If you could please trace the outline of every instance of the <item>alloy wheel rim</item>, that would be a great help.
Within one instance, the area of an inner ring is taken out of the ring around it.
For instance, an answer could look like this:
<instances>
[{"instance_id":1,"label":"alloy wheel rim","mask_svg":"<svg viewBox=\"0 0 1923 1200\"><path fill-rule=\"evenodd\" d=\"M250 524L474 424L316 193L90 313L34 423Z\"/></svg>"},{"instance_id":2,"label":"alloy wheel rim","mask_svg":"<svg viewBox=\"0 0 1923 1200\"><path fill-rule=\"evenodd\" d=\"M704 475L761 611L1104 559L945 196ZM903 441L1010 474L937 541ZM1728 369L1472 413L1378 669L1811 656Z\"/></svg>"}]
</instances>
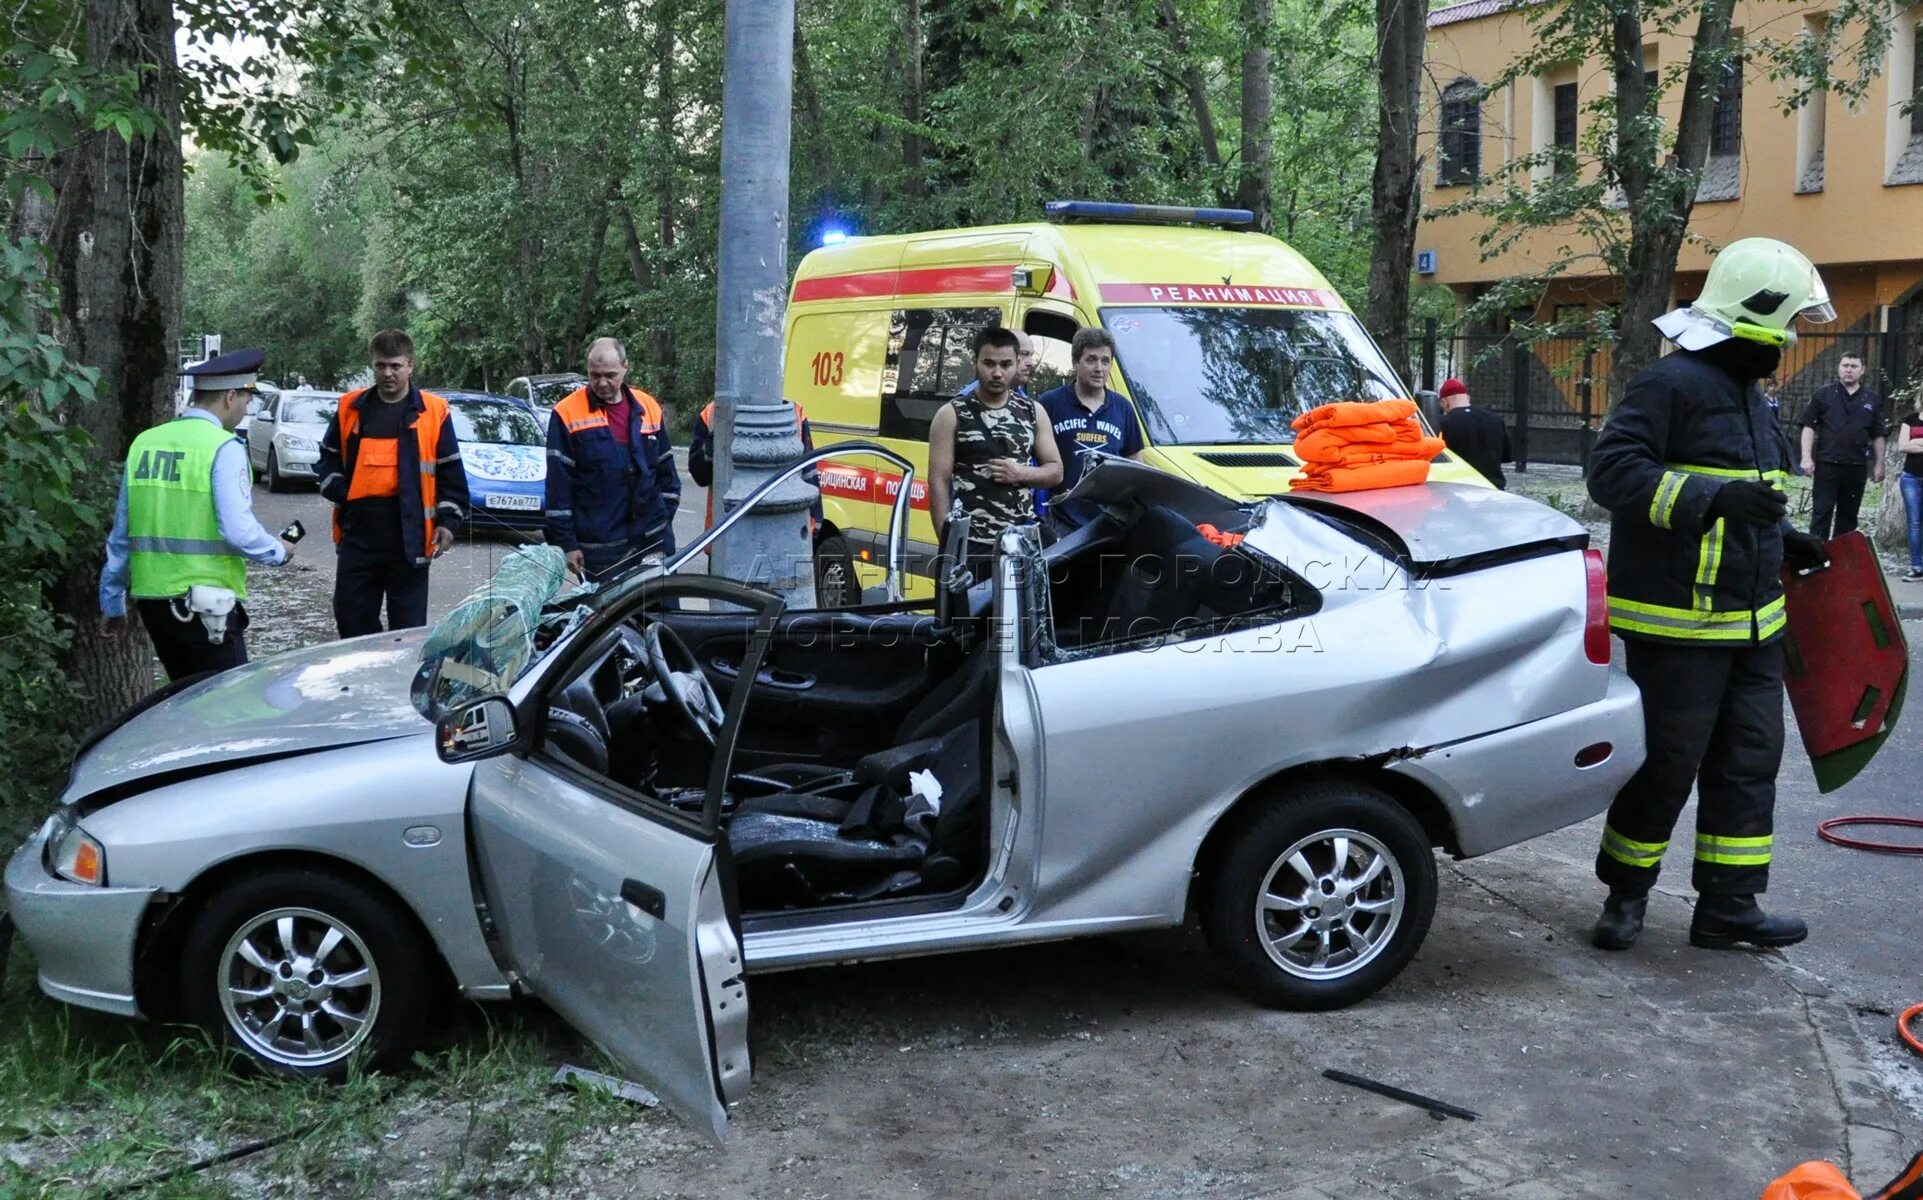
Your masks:
<instances>
[{"instance_id":1,"label":"alloy wheel rim","mask_svg":"<svg viewBox=\"0 0 1923 1200\"><path fill-rule=\"evenodd\" d=\"M1253 914L1262 947L1277 966L1295 977L1312 980L1334 980L1356 972L1383 952L1403 920L1407 894L1403 872L1397 859L1380 840L1356 829L1319 831L1296 842L1276 858L1262 880Z\"/></svg>"},{"instance_id":2,"label":"alloy wheel rim","mask_svg":"<svg viewBox=\"0 0 1923 1200\"><path fill-rule=\"evenodd\" d=\"M830 607L842 607L846 599L848 590L847 568L841 562L831 562L823 567L821 575L821 585L819 589L824 595L818 602ZM828 601L825 597L832 597L832 602Z\"/></svg>"},{"instance_id":3,"label":"alloy wheel rim","mask_svg":"<svg viewBox=\"0 0 1923 1200\"><path fill-rule=\"evenodd\" d=\"M290 1067L315 1068L333 1064L353 1053L369 1036L378 1017L382 996L381 977L365 942L347 923L315 909L285 906L266 912L241 925L223 950L218 986L223 1011L231 1030L250 1049L267 1060Z\"/></svg>"}]
</instances>

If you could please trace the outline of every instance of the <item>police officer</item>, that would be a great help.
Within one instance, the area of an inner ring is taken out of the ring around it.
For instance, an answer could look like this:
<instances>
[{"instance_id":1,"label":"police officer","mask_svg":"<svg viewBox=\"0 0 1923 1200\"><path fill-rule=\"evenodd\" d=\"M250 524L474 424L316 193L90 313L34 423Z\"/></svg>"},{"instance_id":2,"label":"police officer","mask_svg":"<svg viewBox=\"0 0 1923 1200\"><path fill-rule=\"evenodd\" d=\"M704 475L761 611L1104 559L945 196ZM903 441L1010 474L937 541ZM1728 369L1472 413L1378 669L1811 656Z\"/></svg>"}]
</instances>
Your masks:
<instances>
[{"instance_id":1,"label":"police officer","mask_svg":"<svg viewBox=\"0 0 1923 1200\"><path fill-rule=\"evenodd\" d=\"M1689 936L1696 947L1787 946L1807 936L1802 920L1764 913L1754 898L1766 888L1772 852L1775 781L1784 745L1781 638L1786 620L1780 571L1824 563L1823 543L1786 522L1784 445L1757 382L1774 372L1798 316L1818 322L1835 318L1822 279L1807 257L1779 240L1752 238L1734 242L1715 258L1699 299L1656 320L1657 327L1680 349L1635 375L1593 449L1589 486L1592 497L1612 513L1608 582L1610 623L1625 642L1627 671L1642 691L1647 751L1645 763L1618 793L1609 811L1596 863L1597 876L1611 889L1592 939L1602 949L1626 950L1635 940L1673 828L1694 784L1698 799L1693 881L1699 896Z\"/></svg>"},{"instance_id":2,"label":"police officer","mask_svg":"<svg viewBox=\"0 0 1923 1200\"><path fill-rule=\"evenodd\" d=\"M343 395L322 439L317 466L320 494L334 504L334 533L338 558L333 604L339 635L345 638L380 632L383 602L389 630L426 625L430 561L453 546L467 515L468 490L457 437L446 400L413 385L414 345L406 333L391 328L375 335L369 346L375 385Z\"/></svg>"},{"instance_id":3,"label":"police officer","mask_svg":"<svg viewBox=\"0 0 1923 1200\"><path fill-rule=\"evenodd\" d=\"M645 554L673 554L675 547L672 521L680 501L680 483L661 405L644 390L626 385L627 365L624 345L613 337L601 337L590 344L587 385L562 398L551 414L547 439L546 517L548 542L561 548L574 571L595 582L640 563Z\"/></svg>"},{"instance_id":4,"label":"police officer","mask_svg":"<svg viewBox=\"0 0 1923 1200\"><path fill-rule=\"evenodd\" d=\"M99 589L103 637L113 640L125 632L127 596L130 592L170 682L245 663L246 560L276 565L290 561L295 547L265 530L251 511L251 480L245 449L232 432L246 414L265 352L251 348L215 358L186 370L192 386L191 401L179 417L141 433L131 444Z\"/></svg>"}]
</instances>

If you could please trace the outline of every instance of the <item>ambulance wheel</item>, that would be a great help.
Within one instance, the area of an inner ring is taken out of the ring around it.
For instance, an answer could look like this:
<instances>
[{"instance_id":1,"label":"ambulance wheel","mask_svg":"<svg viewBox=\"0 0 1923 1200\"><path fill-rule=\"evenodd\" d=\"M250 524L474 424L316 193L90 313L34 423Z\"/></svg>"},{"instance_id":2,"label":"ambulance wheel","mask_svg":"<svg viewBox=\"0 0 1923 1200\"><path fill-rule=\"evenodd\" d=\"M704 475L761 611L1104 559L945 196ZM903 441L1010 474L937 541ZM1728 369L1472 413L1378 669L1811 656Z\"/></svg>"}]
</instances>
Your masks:
<instances>
[{"instance_id":1,"label":"ambulance wheel","mask_svg":"<svg viewBox=\"0 0 1923 1200\"><path fill-rule=\"evenodd\" d=\"M822 538L815 548L814 561L817 606L822 609L847 608L860 605L862 590L856 574L853 557L846 539L838 533Z\"/></svg>"},{"instance_id":2,"label":"ambulance wheel","mask_svg":"<svg viewBox=\"0 0 1923 1200\"><path fill-rule=\"evenodd\" d=\"M276 450L271 446L265 473L268 490L272 493L283 493L291 490L280 472Z\"/></svg>"},{"instance_id":3,"label":"ambulance wheel","mask_svg":"<svg viewBox=\"0 0 1923 1200\"><path fill-rule=\"evenodd\" d=\"M1437 872L1428 836L1412 815L1382 791L1357 781L1327 780L1291 787L1245 816L1203 882L1200 923L1220 966L1261 1004L1292 1010L1329 1010L1357 1003L1389 983L1412 959L1429 929L1437 898Z\"/></svg>"}]
</instances>

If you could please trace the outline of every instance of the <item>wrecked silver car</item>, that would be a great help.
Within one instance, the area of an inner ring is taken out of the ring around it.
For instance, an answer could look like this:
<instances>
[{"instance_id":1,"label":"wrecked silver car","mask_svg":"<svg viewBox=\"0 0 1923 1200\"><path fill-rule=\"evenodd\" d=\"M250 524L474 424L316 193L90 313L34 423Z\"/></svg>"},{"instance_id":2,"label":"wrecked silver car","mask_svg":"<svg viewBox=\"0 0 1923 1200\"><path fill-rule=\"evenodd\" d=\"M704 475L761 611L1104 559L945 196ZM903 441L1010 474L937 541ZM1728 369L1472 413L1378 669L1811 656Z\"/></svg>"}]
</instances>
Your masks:
<instances>
[{"instance_id":1,"label":"wrecked silver car","mask_svg":"<svg viewBox=\"0 0 1923 1200\"><path fill-rule=\"evenodd\" d=\"M1242 505L1124 460L1093 466L1073 494L1103 506L1099 520L1044 549L1030 528L1004 536L993 580L940 571L934 600L791 612L764 589L687 572L736 514L678 558L590 592L571 590L551 549L528 550L434 630L377 635L275 656L159 696L80 752L59 810L10 860L5 896L49 996L109 1013L195 1019L275 1071L335 1075L354 1057L403 1054L445 985L478 1000L537 995L695 1122L719 1134L749 1079L747 975L761 971L1177 925L1194 914L1226 973L1263 1004L1312 1010L1356 1003L1389 983L1422 946L1438 898L1434 850L1478 856L1598 813L1643 759L1639 695L1609 661L1600 561L1578 524L1525 498L1452 483ZM868 452L908 466L879 448L842 445L795 466Z\"/></svg>"}]
</instances>

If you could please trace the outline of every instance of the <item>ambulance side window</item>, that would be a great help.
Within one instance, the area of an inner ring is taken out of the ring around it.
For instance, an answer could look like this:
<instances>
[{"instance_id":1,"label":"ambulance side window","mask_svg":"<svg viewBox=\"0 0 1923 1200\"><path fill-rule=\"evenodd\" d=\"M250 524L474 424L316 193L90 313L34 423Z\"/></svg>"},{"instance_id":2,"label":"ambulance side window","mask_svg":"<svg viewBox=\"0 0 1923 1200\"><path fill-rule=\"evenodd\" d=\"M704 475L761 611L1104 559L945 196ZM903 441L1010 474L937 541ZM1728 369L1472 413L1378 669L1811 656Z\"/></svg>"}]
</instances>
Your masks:
<instances>
[{"instance_id":1,"label":"ambulance side window","mask_svg":"<svg viewBox=\"0 0 1923 1200\"><path fill-rule=\"evenodd\" d=\"M1003 312L993 308L896 309L891 316L879 430L881 437L926 441L934 414L974 377L971 341L981 329L1003 324Z\"/></svg>"},{"instance_id":2,"label":"ambulance side window","mask_svg":"<svg viewBox=\"0 0 1923 1200\"><path fill-rule=\"evenodd\" d=\"M1073 319L1056 313L1032 311L1024 318L1024 330L1030 337L1037 353L1037 360L1027 388L1028 395L1038 397L1048 391L1073 381L1071 351L1072 340L1079 327Z\"/></svg>"}]
</instances>

